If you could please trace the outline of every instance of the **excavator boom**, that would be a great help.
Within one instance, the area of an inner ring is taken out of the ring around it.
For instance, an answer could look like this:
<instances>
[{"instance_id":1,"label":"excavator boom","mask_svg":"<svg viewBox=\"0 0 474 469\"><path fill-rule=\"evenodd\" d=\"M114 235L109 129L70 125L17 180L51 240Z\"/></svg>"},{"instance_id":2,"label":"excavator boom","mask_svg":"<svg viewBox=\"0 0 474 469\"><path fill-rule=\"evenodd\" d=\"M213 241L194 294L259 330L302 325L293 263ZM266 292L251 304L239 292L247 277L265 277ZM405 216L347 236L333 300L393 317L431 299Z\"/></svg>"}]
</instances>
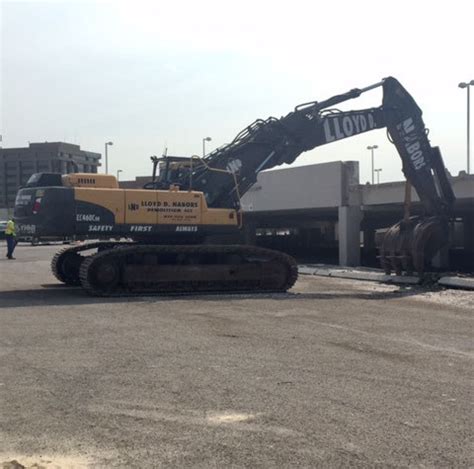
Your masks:
<instances>
[{"instance_id":1,"label":"excavator boom","mask_svg":"<svg viewBox=\"0 0 474 469\"><path fill-rule=\"evenodd\" d=\"M428 214L438 216L450 211L455 199L439 151L430 146L427 130L422 119L422 112L412 97L395 78L389 77L377 83L361 89L355 89L319 102L311 102L297 106L294 111L279 119L272 117L265 120L258 119L241 131L230 144L220 147L205 158L206 163L193 170L192 178L187 172L174 182L189 190L192 180L192 189L204 192L210 207L239 207L239 199L255 182L259 172L285 163L290 165L303 153L317 147L376 129L386 128L402 160L403 171L407 179L416 190ZM383 89L383 100L380 106L361 110L339 111L333 107L379 87ZM239 184L236 189L233 177L228 173L235 173ZM227 174L216 170L227 170Z\"/></svg>"}]
</instances>

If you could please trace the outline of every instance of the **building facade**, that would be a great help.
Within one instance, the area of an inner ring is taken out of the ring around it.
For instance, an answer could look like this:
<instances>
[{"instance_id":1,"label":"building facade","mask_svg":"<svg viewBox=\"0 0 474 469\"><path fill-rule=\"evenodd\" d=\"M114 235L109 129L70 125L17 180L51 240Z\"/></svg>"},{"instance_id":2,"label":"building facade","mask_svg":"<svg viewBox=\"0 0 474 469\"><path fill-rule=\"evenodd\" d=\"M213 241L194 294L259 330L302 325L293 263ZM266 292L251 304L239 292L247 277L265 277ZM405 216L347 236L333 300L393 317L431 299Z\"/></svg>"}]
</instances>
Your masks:
<instances>
[{"instance_id":1,"label":"building facade","mask_svg":"<svg viewBox=\"0 0 474 469\"><path fill-rule=\"evenodd\" d=\"M0 209L11 210L14 206L15 199L18 188L26 183L32 174L40 172L54 172L64 174L78 172L97 173L100 165L101 154L82 150L79 145L60 142L47 142L43 143L30 143L28 147L18 148L0 148Z\"/></svg>"}]
</instances>

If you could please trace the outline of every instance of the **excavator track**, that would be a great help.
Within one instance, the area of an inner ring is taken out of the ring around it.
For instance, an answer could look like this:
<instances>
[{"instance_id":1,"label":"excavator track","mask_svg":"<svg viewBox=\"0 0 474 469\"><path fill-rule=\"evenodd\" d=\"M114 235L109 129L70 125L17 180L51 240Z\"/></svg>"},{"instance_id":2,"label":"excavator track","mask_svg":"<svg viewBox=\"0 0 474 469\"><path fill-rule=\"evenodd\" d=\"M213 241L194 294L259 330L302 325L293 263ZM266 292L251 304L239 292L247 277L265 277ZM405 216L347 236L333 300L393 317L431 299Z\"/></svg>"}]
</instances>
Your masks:
<instances>
[{"instance_id":1,"label":"excavator track","mask_svg":"<svg viewBox=\"0 0 474 469\"><path fill-rule=\"evenodd\" d=\"M80 284L79 272L80 266L85 258L79 253L86 251L96 249L109 249L117 245L119 243L99 241L98 242L86 243L75 246L68 246L58 251L51 260L51 269L54 276L61 282L71 286L79 286ZM128 245L131 243L123 242L119 244Z\"/></svg>"},{"instance_id":2,"label":"excavator track","mask_svg":"<svg viewBox=\"0 0 474 469\"><path fill-rule=\"evenodd\" d=\"M92 296L129 296L138 295L185 294L201 292L284 292L293 286L298 275L296 262L293 258L281 252L244 245L152 245L118 243L108 249L102 250L93 255L84 258L80 266L79 276L81 285Z\"/></svg>"}]
</instances>

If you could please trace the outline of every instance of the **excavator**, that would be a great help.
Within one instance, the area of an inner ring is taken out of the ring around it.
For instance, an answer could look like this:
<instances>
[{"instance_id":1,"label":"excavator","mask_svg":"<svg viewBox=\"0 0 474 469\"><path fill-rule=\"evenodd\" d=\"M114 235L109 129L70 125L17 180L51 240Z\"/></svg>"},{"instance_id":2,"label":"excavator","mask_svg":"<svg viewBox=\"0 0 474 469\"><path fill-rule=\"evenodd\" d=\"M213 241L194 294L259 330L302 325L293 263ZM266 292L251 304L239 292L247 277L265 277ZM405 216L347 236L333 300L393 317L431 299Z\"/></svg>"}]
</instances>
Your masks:
<instances>
[{"instance_id":1,"label":"excavator","mask_svg":"<svg viewBox=\"0 0 474 469\"><path fill-rule=\"evenodd\" d=\"M380 250L380 262L386 272L424 272L426 264L448 240L449 220L455 199L439 149L430 145L421 110L412 97L395 78L389 77L364 88L357 88L322 101L301 104L284 117L255 121L240 132L231 143L218 148L204 158L153 157L153 179L141 189L121 189L113 175L77 173L70 174L36 173L18 192L15 205L15 216L20 236L68 236L97 240L63 248L52 259L52 271L59 281L69 285L79 285L92 295L105 296L175 293L241 291L269 292L288 291L297 280L297 265L293 258L281 252L243 244L240 236L245 221L240 205L240 199L256 181L259 172L285 163L290 165L303 153L319 146L385 127L388 137L399 153L407 182L416 190L423 208L423 215L411 216L406 209L403 219L387 231ZM383 90L382 104L378 107L347 111L338 110L335 106L379 87Z\"/></svg>"}]
</instances>

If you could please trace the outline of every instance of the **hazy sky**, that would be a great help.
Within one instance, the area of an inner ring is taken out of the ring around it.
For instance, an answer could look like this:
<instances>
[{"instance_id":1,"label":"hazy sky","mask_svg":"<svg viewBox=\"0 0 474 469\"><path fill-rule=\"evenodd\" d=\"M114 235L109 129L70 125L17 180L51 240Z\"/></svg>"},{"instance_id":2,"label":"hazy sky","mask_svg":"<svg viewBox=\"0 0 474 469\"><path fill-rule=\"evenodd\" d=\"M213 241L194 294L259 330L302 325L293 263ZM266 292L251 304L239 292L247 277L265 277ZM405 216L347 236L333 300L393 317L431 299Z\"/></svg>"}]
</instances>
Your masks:
<instances>
[{"instance_id":1,"label":"hazy sky","mask_svg":"<svg viewBox=\"0 0 474 469\"><path fill-rule=\"evenodd\" d=\"M82 148L103 153L104 141L112 140L114 144L109 153L110 171L123 170L122 179L151 173L149 155L161 154L165 144L173 155L202 154L202 137L211 136L209 150L231 141L240 130L257 118L286 115L299 103L327 98L335 94L371 84L388 75L398 78L422 108L432 144L440 146L448 169L454 174L466 167L466 91L457 88L458 82L474 79L472 2L453 0L446 2L405 0L309 1L224 1L135 0L131 1L1 1L1 132L4 147L25 146L30 142L59 140L80 144ZM381 181L401 179L401 162L384 131L380 130L313 150L300 157L295 165L337 160L360 160L361 183L370 179L370 158L366 145L378 144L376 167L382 167ZM342 108L362 108L382 103L380 92L372 92L365 97L351 102Z\"/></svg>"}]
</instances>

